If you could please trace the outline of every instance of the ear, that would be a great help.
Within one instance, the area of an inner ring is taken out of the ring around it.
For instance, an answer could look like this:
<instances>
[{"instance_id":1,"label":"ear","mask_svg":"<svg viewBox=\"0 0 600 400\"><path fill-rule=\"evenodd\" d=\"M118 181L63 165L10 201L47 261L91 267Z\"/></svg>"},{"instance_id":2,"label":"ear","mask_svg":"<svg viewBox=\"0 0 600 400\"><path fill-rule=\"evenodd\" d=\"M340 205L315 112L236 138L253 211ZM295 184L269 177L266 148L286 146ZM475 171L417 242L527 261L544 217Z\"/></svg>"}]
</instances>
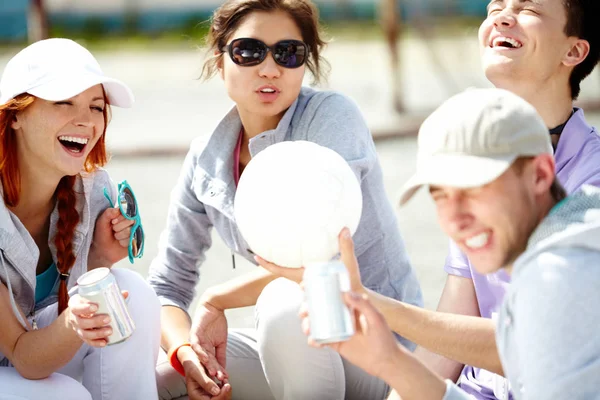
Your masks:
<instances>
[{"instance_id":1,"label":"ear","mask_svg":"<svg viewBox=\"0 0 600 400\"><path fill-rule=\"evenodd\" d=\"M567 54L563 58L563 64L568 67L574 67L584 61L588 55L590 50L590 46L588 40L578 39L572 44L570 49Z\"/></svg>"},{"instance_id":2,"label":"ear","mask_svg":"<svg viewBox=\"0 0 600 400\"><path fill-rule=\"evenodd\" d=\"M547 194L556 177L555 168L555 162L553 156L549 154L544 154L536 156L533 163L534 173L534 191L536 195L542 195Z\"/></svg>"},{"instance_id":3,"label":"ear","mask_svg":"<svg viewBox=\"0 0 600 400\"><path fill-rule=\"evenodd\" d=\"M218 50L219 49L215 49L213 55L217 60L216 65L218 72L219 76L223 79L224 79L224 58L223 58L226 53Z\"/></svg>"},{"instance_id":4,"label":"ear","mask_svg":"<svg viewBox=\"0 0 600 400\"><path fill-rule=\"evenodd\" d=\"M19 130L22 126L21 114L19 113L18 113L13 117L13 121L11 123L11 128L15 131Z\"/></svg>"}]
</instances>

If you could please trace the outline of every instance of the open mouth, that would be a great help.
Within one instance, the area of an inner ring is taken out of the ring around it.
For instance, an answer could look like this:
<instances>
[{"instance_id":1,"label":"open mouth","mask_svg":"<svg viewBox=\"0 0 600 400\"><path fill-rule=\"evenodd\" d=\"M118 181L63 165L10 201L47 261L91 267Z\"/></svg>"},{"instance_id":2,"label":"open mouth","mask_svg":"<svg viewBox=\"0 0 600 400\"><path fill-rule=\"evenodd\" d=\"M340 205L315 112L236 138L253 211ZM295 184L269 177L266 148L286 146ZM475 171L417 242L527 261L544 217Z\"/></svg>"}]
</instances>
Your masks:
<instances>
[{"instance_id":1,"label":"open mouth","mask_svg":"<svg viewBox=\"0 0 600 400\"><path fill-rule=\"evenodd\" d=\"M73 153L81 153L87 144L89 139L85 138L72 137L68 136L60 136L58 139L62 146L66 148L69 151Z\"/></svg>"},{"instance_id":2,"label":"open mouth","mask_svg":"<svg viewBox=\"0 0 600 400\"><path fill-rule=\"evenodd\" d=\"M495 48L499 47L513 49L517 49L522 47L523 45L522 43L515 39L506 37L496 37L492 42L490 47Z\"/></svg>"},{"instance_id":3,"label":"open mouth","mask_svg":"<svg viewBox=\"0 0 600 400\"><path fill-rule=\"evenodd\" d=\"M260 90L261 93L275 93L276 91L274 89L270 88L265 88Z\"/></svg>"}]
</instances>

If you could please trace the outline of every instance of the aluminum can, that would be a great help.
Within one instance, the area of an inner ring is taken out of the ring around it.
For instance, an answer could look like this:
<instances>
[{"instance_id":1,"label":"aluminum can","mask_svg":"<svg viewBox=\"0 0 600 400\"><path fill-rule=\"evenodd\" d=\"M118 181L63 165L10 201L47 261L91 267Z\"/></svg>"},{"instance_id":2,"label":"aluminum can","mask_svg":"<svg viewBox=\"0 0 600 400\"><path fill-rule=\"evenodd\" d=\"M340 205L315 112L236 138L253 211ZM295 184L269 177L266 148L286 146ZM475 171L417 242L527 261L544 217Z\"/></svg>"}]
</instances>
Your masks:
<instances>
[{"instance_id":1,"label":"aluminum can","mask_svg":"<svg viewBox=\"0 0 600 400\"><path fill-rule=\"evenodd\" d=\"M350 291L350 279L345 265L340 261L306 264L303 278L305 295L310 319L310 337L316 342L321 344L339 342L350 339L354 334L354 322L350 312L343 300L342 293Z\"/></svg>"},{"instance_id":2,"label":"aluminum can","mask_svg":"<svg viewBox=\"0 0 600 400\"><path fill-rule=\"evenodd\" d=\"M98 309L95 315L103 314L107 314L111 320L110 325L112 329L112 333L108 338L108 345L116 344L124 341L132 335L135 329L134 322L129 312L128 307L114 276L108 268L97 268L86 273L77 280L79 295L98 305Z\"/></svg>"}]
</instances>

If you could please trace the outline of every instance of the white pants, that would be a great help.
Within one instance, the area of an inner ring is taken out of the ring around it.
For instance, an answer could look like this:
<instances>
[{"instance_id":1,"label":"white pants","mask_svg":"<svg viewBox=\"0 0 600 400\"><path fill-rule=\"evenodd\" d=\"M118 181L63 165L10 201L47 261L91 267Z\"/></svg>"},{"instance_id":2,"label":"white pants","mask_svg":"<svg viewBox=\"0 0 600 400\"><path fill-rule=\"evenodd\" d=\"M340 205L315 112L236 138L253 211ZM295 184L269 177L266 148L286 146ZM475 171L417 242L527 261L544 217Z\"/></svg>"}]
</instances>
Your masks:
<instances>
[{"instance_id":1,"label":"white pants","mask_svg":"<svg viewBox=\"0 0 600 400\"><path fill-rule=\"evenodd\" d=\"M48 378L40 380L30 380L23 378L13 367L0 367L0 399L97 400L135 399L145 400L157 398L155 369L160 343L160 304L152 288L136 272L117 268L112 270L121 289L129 291L128 306L136 327L132 336L124 342L102 348L95 348L84 343L68 364ZM57 303L38 312L36 323L40 328L50 325L57 317Z\"/></svg>"},{"instance_id":2,"label":"white pants","mask_svg":"<svg viewBox=\"0 0 600 400\"><path fill-rule=\"evenodd\" d=\"M255 310L255 319L256 329L241 330L232 328L229 332L227 351L227 368L230 378L233 399L254 400L303 400L307 399L324 400L372 400L385 399L389 390L388 386L382 381L367 374L362 370L345 360L331 349L316 349L307 345L307 338L302 332L298 313L303 294L298 285L284 278L279 278L265 287L257 302ZM157 376L159 388L159 395L162 400L187 399L184 379L171 368L163 352L157 366Z\"/></svg>"}]
</instances>

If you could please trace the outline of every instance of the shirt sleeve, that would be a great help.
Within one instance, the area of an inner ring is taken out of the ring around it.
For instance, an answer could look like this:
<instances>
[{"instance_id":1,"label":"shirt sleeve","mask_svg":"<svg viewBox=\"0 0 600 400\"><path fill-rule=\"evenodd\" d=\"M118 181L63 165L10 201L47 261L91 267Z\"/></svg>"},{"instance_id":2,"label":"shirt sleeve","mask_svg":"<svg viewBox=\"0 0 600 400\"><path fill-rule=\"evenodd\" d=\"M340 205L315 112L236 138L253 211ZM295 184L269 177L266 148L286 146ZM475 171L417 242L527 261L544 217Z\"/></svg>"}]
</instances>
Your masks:
<instances>
[{"instance_id":1,"label":"shirt sleeve","mask_svg":"<svg viewBox=\"0 0 600 400\"><path fill-rule=\"evenodd\" d=\"M473 400L473 398L459 388L450 380L446 380L446 391L444 396L442 400Z\"/></svg>"},{"instance_id":2,"label":"shirt sleeve","mask_svg":"<svg viewBox=\"0 0 600 400\"><path fill-rule=\"evenodd\" d=\"M517 371L517 382L510 382L513 388L523 393L523 399L568 399L572 400L597 398L600 390L600 342L597 338L600 318L600 258L597 251L580 248L562 248L540 254L523 268L513 282L519 285L514 288L513 308L514 340L518 357L518 367L508 365L506 369L509 377L515 380L510 371Z\"/></svg>"},{"instance_id":3,"label":"shirt sleeve","mask_svg":"<svg viewBox=\"0 0 600 400\"><path fill-rule=\"evenodd\" d=\"M204 261L206 251L212 244L211 232L212 224L206 212L204 204L198 200L193 189L196 158L199 153L193 144L185 160L177 183L171 194L166 227L160 237L158 254L150 266L148 281L156 292L162 305L172 305L187 311L194 297L195 287L199 280L199 269L198 265Z\"/></svg>"},{"instance_id":4,"label":"shirt sleeve","mask_svg":"<svg viewBox=\"0 0 600 400\"><path fill-rule=\"evenodd\" d=\"M444 269L448 274L468 278L472 278L472 275L470 267L470 262L467 257L460 249L454 241L450 240L449 243L449 249L448 254L445 261Z\"/></svg>"}]
</instances>

